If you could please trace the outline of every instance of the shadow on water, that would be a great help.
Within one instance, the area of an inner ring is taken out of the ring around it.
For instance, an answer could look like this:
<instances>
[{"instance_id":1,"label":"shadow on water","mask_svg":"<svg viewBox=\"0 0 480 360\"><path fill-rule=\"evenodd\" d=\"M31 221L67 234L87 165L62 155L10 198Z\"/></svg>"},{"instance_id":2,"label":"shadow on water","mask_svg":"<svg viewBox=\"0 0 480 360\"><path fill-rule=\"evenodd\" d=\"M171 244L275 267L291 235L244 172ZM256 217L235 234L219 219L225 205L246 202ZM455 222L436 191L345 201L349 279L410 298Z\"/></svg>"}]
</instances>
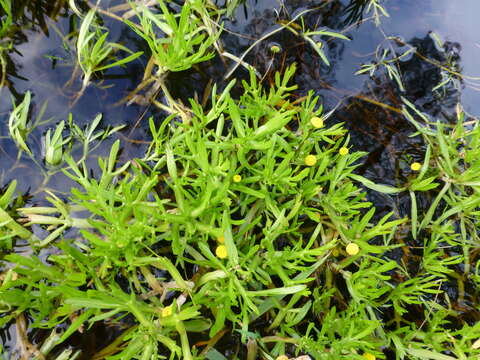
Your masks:
<instances>
[{"instance_id":1,"label":"shadow on water","mask_svg":"<svg viewBox=\"0 0 480 360\"><path fill-rule=\"evenodd\" d=\"M131 91L142 79L144 64L139 60L123 68L117 68L104 72L101 78L96 78L76 103L74 99L81 87L81 75L76 63L75 43L68 37L74 30L73 24L79 19L68 8L67 1L24 1L15 3L18 27L16 34L14 48L7 54L7 87L3 88L0 100L0 155L2 159L0 163L0 177L2 185L13 179L18 179L20 190L51 188L61 192L69 189L73 184L59 172L45 183L40 173L50 171L41 160L41 168L24 154L18 160L16 146L8 137L8 119L12 106L12 101L19 104L27 90L32 92L32 99L30 118L35 119L40 113L45 124L37 127L28 137L34 154L42 154L42 137L48 128L54 128L59 121L68 119L69 114L73 113L73 122L82 128L90 123L99 112L103 115L100 127L125 125L125 128L100 147L94 155L104 155L116 137L123 139L123 153L124 159L140 156L144 150L144 141L147 136L142 130L132 134L132 130L142 118L147 118L152 115L149 106L127 105L116 106L116 103ZM110 31L109 40L123 43L132 48L136 48L132 35L125 26L120 26L119 22L106 18L104 23Z\"/></svg>"},{"instance_id":2,"label":"shadow on water","mask_svg":"<svg viewBox=\"0 0 480 360\"><path fill-rule=\"evenodd\" d=\"M478 74L480 50L475 14L480 13L480 3L476 0L463 0L462 6L455 6L451 0L405 0L400 3L392 1L386 3L390 18L383 18L378 28L366 12L365 1L356 0L306 1L247 0L237 10L234 19L225 19L225 27L231 32L224 32L222 39L226 50L240 57L253 42L303 11L311 9L304 17L305 24L311 29L324 28L345 34L351 41L323 38L323 47L331 64L325 65L310 45L290 31L282 30L259 44L244 59L261 73L265 82L271 82L273 73L294 62L299 65L295 80L299 87L299 98L312 88L320 97L327 111L336 107L337 111L328 121L345 123L350 132L353 149L368 152L359 169L360 173L376 182L394 185L409 175L408 161L422 159L424 150L422 141L409 136L414 130L401 114L402 97L409 98L420 110L448 122L454 107L459 101L472 115L480 115L480 103L478 99L478 81L469 77ZM141 156L149 137L146 119L151 115L162 119L163 113L146 105L114 106L141 82L146 56L123 68L107 71L90 86L75 105L73 99L81 84L80 74L75 71L74 44L67 37L73 30L77 18L68 8L67 1L24 1L14 1L16 28L14 46L7 54L7 86L1 90L0 107L0 187L17 178L21 192L31 190L40 200L39 189L49 188L61 193L73 186L63 175L55 175L45 184L37 164L24 155L17 160L17 148L8 136L8 117L12 106L10 97L18 104L28 89L32 92L32 119L38 115L45 103L46 109L43 118L51 120L31 133L33 154L41 154L41 137L49 127L73 114L74 121L81 127L91 122L97 113L103 113L102 126L127 125L92 155L104 155L115 138L122 139L123 159ZM170 75L167 80L172 95L186 104L191 97L202 99L205 89L214 81L225 87L223 76L229 68L218 57L191 70ZM372 76L355 74L362 65L376 62L375 52L380 45L393 60L409 48L415 48L414 54L396 61L404 89L381 68ZM106 327L93 329L86 333L83 340L73 338L68 346L90 350L85 359L111 341L116 330L108 332ZM381 216L392 210L400 217L409 212L409 200L401 196L394 197L369 193ZM145 46L124 26L105 16L103 20L110 31L111 40L124 43L133 50L145 50ZM468 319L479 319L479 313L473 306L479 295L471 294L467 283L465 301L456 305ZM246 354L236 337L221 340L239 356ZM468 77L452 76L452 81L440 90L433 89L451 73L444 71L453 65L453 70ZM14 337L13 326L8 333L0 333L0 338L8 344ZM458 295L453 284L445 284L453 301ZM30 335L37 342L44 338L45 333L37 332ZM272 44L278 44L282 51L275 54L270 51ZM419 209L428 206L429 199L419 199ZM432 32L445 41L443 47L439 47ZM246 71L239 68L233 76L246 77ZM99 335L108 340L94 342ZM400 258L404 253L398 252L392 258ZM41 164L43 172L50 170ZM94 167L94 158L88 163Z\"/></svg>"}]
</instances>

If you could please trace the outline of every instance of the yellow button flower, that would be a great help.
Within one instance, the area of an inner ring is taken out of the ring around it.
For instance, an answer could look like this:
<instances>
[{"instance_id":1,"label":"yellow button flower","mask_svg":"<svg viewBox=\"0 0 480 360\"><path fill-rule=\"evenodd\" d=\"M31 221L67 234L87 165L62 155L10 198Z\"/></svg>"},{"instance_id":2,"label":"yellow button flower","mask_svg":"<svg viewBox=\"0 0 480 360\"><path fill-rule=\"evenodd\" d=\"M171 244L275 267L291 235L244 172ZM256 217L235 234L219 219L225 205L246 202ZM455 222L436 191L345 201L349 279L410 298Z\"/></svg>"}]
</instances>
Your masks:
<instances>
[{"instance_id":1,"label":"yellow button flower","mask_svg":"<svg viewBox=\"0 0 480 360\"><path fill-rule=\"evenodd\" d=\"M318 117L314 116L316 117L312 117L310 121L314 128L320 128L324 127L324 123L322 119Z\"/></svg>"},{"instance_id":2,"label":"yellow button flower","mask_svg":"<svg viewBox=\"0 0 480 360\"><path fill-rule=\"evenodd\" d=\"M282 51L280 50L282 50L280 46L276 44L272 44L274 45L271 45L270 50L272 53L276 54L280 52Z\"/></svg>"},{"instance_id":3,"label":"yellow button flower","mask_svg":"<svg viewBox=\"0 0 480 360\"><path fill-rule=\"evenodd\" d=\"M341 147L339 150L339 154L343 156L347 155L349 153L349 149L345 147Z\"/></svg>"},{"instance_id":4,"label":"yellow button flower","mask_svg":"<svg viewBox=\"0 0 480 360\"><path fill-rule=\"evenodd\" d=\"M422 165L421 163L415 162L413 163L412 163L410 167L412 171L419 171L421 169Z\"/></svg>"},{"instance_id":5,"label":"yellow button flower","mask_svg":"<svg viewBox=\"0 0 480 360\"><path fill-rule=\"evenodd\" d=\"M317 157L314 155L307 155L304 160L304 161L307 166L313 166L315 165L317 161Z\"/></svg>"},{"instance_id":6,"label":"yellow button flower","mask_svg":"<svg viewBox=\"0 0 480 360\"><path fill-rule=\"evenodd\" d=\"M241 182L242 178L241 175L237 174L233 176L233 180L236 184L237 183Z\"/></svg>"},{"instance_id":7,"label":"yellow button flower","mask_svg":"<svg viewBox=\"0 0 480 360\"><path fill-rule=\"evenodd\" d=\"M368 360L376 360L376 359L375 355L374 355L370 353L365 353L361 356L364 358Z\"/></svg>"},{"instance_id":8,"label":"yellow button flower","mask_svg":"<svg viewBox=\"0 0 480 360\"><path fill-rule=\"evenodd\" d=\"M281 355L277 357L276 360L289 360L289 358L285 355Z\"/></svg>"},{"instance_id":9,"label":"yellow button flower","mask_svg":"<svg viewBox=\"0 0 480 360\"><path fill-rule=\"evenodd\" d=\"M167 317L171 315L172 315L173 311L172 306L170 305L165 307L164 307L161 312L161 316L163 317Z\"/></svg>"},{"instance_id":10,"label":"yellow button flower","mask_svg":"<svg viewBox=\"0 0 480 360\"><path fill-rule=\"evenodd\" d=\"M358 245L355 243L349 243L346 247L345 249L347 253L347 254L352 256L358 254L360 249Z\"/></svg>"},{"instance_id":11,"label":"yellow button flower","mask_svg":"<svg viewBox=\"0 0 480 360\"><path fill-rule=\"evenodd\" d=\"M216 249L215 253L217 257L223 259L227 257L227 249L225 245L219 245Z\"/></svg>"}]
</instances>

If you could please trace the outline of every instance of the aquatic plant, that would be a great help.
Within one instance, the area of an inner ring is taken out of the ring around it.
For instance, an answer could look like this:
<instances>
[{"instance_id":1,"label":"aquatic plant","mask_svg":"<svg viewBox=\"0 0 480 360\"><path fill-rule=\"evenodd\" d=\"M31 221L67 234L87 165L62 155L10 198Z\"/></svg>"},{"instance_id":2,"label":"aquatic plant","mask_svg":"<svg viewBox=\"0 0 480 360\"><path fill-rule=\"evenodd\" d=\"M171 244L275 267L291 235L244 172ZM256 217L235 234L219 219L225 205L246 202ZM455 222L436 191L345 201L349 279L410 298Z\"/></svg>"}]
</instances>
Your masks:
<instances>
[{"instance_id":1,"label":"aquatic plant","mask_svg":"<svg viewBox=\"0 0 480 360\"><path fill-rule=\"evenodd\" d=\"M268 310L274 313L282 298L295 294L287 307L281 307L281 312L293 311L295 304L308 298L312 272L325 265L332 247L350 239L342 225L360 220L362 216L357 209L371 206L348 178L361 152L340 157L331 151L345 143L345 132L340 125L315 129L310 122L312 116L322 116L314 107L318 100L311 93L301 104L293 105L289 100L289 93L296 87L288 85L295 68L291 67L282 77L277 73L275 88L264 91L252 76L241 99L237 102L230 97L228 87L221 95L214 95L213 107L207 112L192 101L194 115L191 125L177 123L176 127L167 126L168 120L158 130L151 121L154 139L145 160L138 159L116 169L117 142L107 161L99 160L103 175L97 182L71 160L66 174L76 180L83 190L72 189L71 203L91 212L88 223L92 230L81 230L83 240L63 238L52 244L53 237L38 243L32 241L32 246L54 245L61 252L49 260L56 264L48 269L35 258L12 254L5 257L16 264L17 279L4 285L2 294L14 312L4 318L4 322L20 311L26 311L35 319L33 325L43 323L50 327L63 323L73 312L80 315L58 342L62 342L85 321L94 322L132 314L138 322L136 330L124 338L128 346L116 356L126 359L144 352L145 340L152 354L157 352L157 341L179 357L192 357L186 331L208 331L213 337L228 324L239 329L246 341L250 321ZM52 206L67 217L41 217L43 210L32 208L22 210L32 223L47 223L56 227L55 234L65 233L66 227L78 226L61 207L63 203L51 198ZM184 278L168 257L157 255L153 248L161 248L175 256L175 264L186 270L194 263L206 271L197 278ZM387 233L403 220L387 221L388 216L376 227L363 222L372 237ZM294 158L310 153L314 148L317 154L318 165L306 168ZM133 280L139 270L146 280L134 280L126 293L115 280L118 274ZM170 199L157 190L159 175L167 170L166 185L174 192ZM37 291L39 282L48 287L49 298L38 302ZM331 226L339 230L340 238L327 241L325 234ZM301 233L301 227L308 222L316 229L311 235ZM166 270L164 280L153 277L154 267ZM211 248L210 240L224 236L224 245ZM233 125L229 129L216 119L231 119ZM243 175L241 183L233 180L232 170ZM79 290L77 286L96 283L95 288ZM172 314L156 311L172 305ZM306 314L304 303L302 314L291 325L300 322ZM176 296L173 302L164 300L168 293ZM161 291L155 296L143 297L151 291ZM121 202L122 206L112 208L112 201ZM180 337L180 345L175 344L176 333ZM285 315L280 315L271 330ZM211 311L212 317L200 316ZM291 126L299 127L295 135ZM37 273L35 277L26 276L31 272ZM63 304L55 311L55 303ZM278 280L280 285L269 289Z\"/></svg>"},{"instance_id":2,"label":"aquatic plant","mask_svg":"<svg viewBox=\"0 0 480 360\"><path fill-rule=\"evenodd\" d=\"M13 22L13 18L11 8L11 0L0 0L0 7L2 8L6 15L1 21L0 30L0 63L2 75L0 81L0 89L4 86L6 77L6 72L7 62L5 53L12 49L12 42L4 39L11 30Z\"/></svg>"},{"instance_id":3,"label":"aquatic plant","mask_svg":"<svg viewBox=\"0 0 480 360\"><path fill-rule=\"evenodd\" d=\"M196 64L212 59L215 54L211 49L214 48L221 53L221 45L217 42L223 28L212 18L219 15L218 9L212 5L201 0L185 2L178 14L170 10L163 0L157 0L160 11L153 11L150 7L137 3L131 5L140 23L136 23L125 18L125 23L146 42L151 52L151 56L145 69L143 80L134 91L129 94L128 98L134 97L140 90L150 86L149 92L156 93L160 88L168 101L166 105L152 98L152 103L161 109L172 114L180 114L185 122L189 120L188 111L173 99L164 81L170 72L177 72L187 70Z\"/></svg>"},{"instance_id":4,"label":"aquatic plant","mask_svg":"<svg viewBox=\"0 0 480 360\"><path fill-rule=\"evenodd\" d=\"M62 323L66 330L55 343L61 344L87 321L90 325L106 319L121 326L126 315L134 319L134 324L120 336L117 345L110 349L113 358L157 357L162 346L172 357L185 358L211 354L213 343L202 352L190 342L190 333L198 332L214 339L231 327L239 331L243 342L255 341L257 352L280 355L287 351L286 344L319 358L331 359L346 355L361 358L364 352L381 357L380 346L392 342L397 349L413 356L435 356L443 351L438 345L414 340L399 327L391 333L385 330L373 309L392 309L400 319L412 305L423 303L433 306L429 295L440 296L440 286L452 272L451 266L468 260L462 255L450 256L437 245L443 242L457 244L461 239L451 236L450 215L468 208L447 207L439 217L433 218L433 210L428 210L417 230L430 226L435 230L425 249L422 272L399 283L392 279L409 273L401 265L380 255L401 245L392 242L396 229L407 221L388 214L373 222L375 210L355 183L363 178L352 173L363 153L347 152L348 136L340 124L318 128L312 125L311 118L323 116L316 107L318 100L311 93L299 103L290 102L290 94L296 87L288 84L296 68L290 67L283 76L277 73L274 88L263 90L253 72L241 98L235 101L228 92L234 81L219 95L213 89L211 109L204 109L192 100L192 122L170 125L171 117L158 127L150 120L152 143L144 158L117 165L118 142L113 146L108 160L98 159L102 174L98 180L89 175L83 162L79 165L67 156L69 168L65 173L79 184L80 189L72 189L69 206L52 196L52 209L32 208L19 209L34 223L50 225L54 235L46 241L30 240L33 247L50 245L57 249L46 265L34 255L9 254L4 258L16 265L1 286L2 300L9 310L2 320L3 324L23 312L33 319L30 326L55 327ZM340 311L330 305L337 287L331 282L335 272L345 280L350 298L347 307ZM252 338L255 320L267 315L273 319L268 327ZM90 213L86 219L73 219L69 213L72 206ZM69 227L80 228L81 238L64 235ZM306 317L310 312L323 315L321 325ZM316 162L305 165L301 159L315 151ZM410 189L427 189L426 184L414 179ZM346 257L333 250L345 246ZM469 239L465 238L462 243L467 256ZM324 279L324 285L315 285L314 278ZM439 159L444 162L445 150L440 150ZM188 277L193 265L198 269ZM463 140L466 133L456 130ZM460 351L445 344L450 351ZM233 180L241 173L241 181ZM452 193L458 203L458 193ZM299 332L306 325L307 332Z\"/></svg>"},{"instance_id":5,"label":"aquatic plant","mask_svg":"<svg viewBox=\"0 0 480 360\"><path fill-rule=\"evenodd\" d=\"M350 40L348 37L340 33L325 29L317 30L311 30L306 27L303 17L300 17L300 21L301 25L295 23L291 24L287 24L285 27L296 35L300 36L308 42L326 65L329 67L330 63L323 49L322 36L327 36L331 38L337 38L345 40Z\"/></svg>"},{"instance_id":6,"label":"aquatic plant","mask_svg":"<svg viewBox=\"0 0 480 360\"><path fill-rule=\"evenodd\" d=\"M57 165L61 163L63 159L64 151L63 146L70 142L71 137L63 138L62 133L65 127L65 121L61 121L57 126L52 136L50 128L45 135L45 160L47 164L52 165Z\"/></svg>"},{"instance_id":7,"label":"aquatic plant","mask_svg":"<svg viewBox=\"0 0 480 360\"><path fill-rule=\"evenodd\" d=\"M14 104L14 108L10 115L8 125L9 132L11 137L18 145L22 150L30 154L32 154L26 143L26 139L33 126L29 126L29 120L28 116L31 99L31 93L27 91L21 103L17 105Z\"/></svg>"},{"instance_id":8,"label":"aquatic plant","mask_svg":"<svg viewBox=\"0 0 480 360\"><path fill-rule=\"evenodd\" d=\"M159 0L156 8L153 2L132 5L139 22L125 20L153 51L138 90L150 84L164 90L168 103L159 107L171 114L148 119L151 136L144 155L121 161L121 141L109 142L109 153L92 166L91 155L104 139L122 127L101 128L101 113L82 129L72 117L44 129L45 161L50 166L44 177L65 175L76 183L70 191L61 194L45 189L44 204L25 203L25 196L16 195L16 180L0 190L0 327L16 325L19 357L29 358L53 357L68 360L90 355L75 347L73 338L86 336L105 326L117 337L90 356L95 359L225 359L229 356L249 359L384 359L393 354L397 359L450 360L480 357L480 324L465 320L468 287L478 291L480 272L478 227L480 131L477 120L467 119L461 106L457 106L455 123L446 124L423 113L405 98L403 109L394 109L416 129L421 151L398 158L404 177L395 177L396 184L378 184L358 174L366 153L357 151L344 126L325 112L313 90L300 95L295 84L295 63L268 77L259 76L243 55L235 61L249 69L247 79L211 86L202 101L195 98L183 105L173 99L164 80L168 73L188 69L213 57L213 49L225 56L218 41L221 28L214 16L232 12L238 1L229 1L219 9L209 2L197 0L179 4ZM78 61L85 71L84 88L96 72L125 64L141 53L117 61L114 52L125 48L107 42L107 33L95 21L95 10L90 10L83 19L78 36ZM312 54L329 63L318 36L347 39L344 35L322 28L308 29L303 18L308 8L255 41L253 46L286 28L313 47ZM12 110L8 126L11 138L24 153L35 159L30 133L40 122L30 120L30 92ZM402 77L396 63L401 56L378 47L377 61L359 70L372 75L381 67L402 92ZM371 201L380 195L389 200L402 196L407 210L384 206L377 210ZM361 1L377 20L383 13L380 0ZM43 335L35 346L29 332L35 330ZM29 252L17 252L18 245L27 243ZM238 344L234 354L228 354L232 343Z\"/></svg>"},{"instance_id":9,"label":"aquatic plant","mask_svg":"<svg viewBox=\"0 0 480 360\"><path fill-rule=\"evenodd\" d=\"M25 204L20 195L16 200L14 197L17 183L14 179L2 192L4 192L0 198L0 225L1 229L0 246L0 250L12 250L14 239L18 237L25 239L31 239L33 235L31 232L16 222L12 216L14 216L14 208Z\"/></svg>"},{"instance_id":10,"label":"aquatic plant","mask_svg":"<svg viewBox=\"0 0 480 360\"><path fill-rule=\"evenodd\" d=\"M147 6L135 4L132 5L140 21L138 25L128 20L124 20L131 28L147 42L158 69L156 76L161 76L170 71L175 72L188 69L195 64L211 59L215 54L209 50L221 33L213 35L208 33L208 28L202 23L201 18L194 13L195 3L203 4L202 1L185 2L177 19L177 14L170 12L163 0L158 0L158 4L161 10L159 14L153 12ZM162 32L164 36L159 36L158 31Z\"/></svg>"},{"instance_id":11,"label":"aquatic plant","mask_svg":"<svg viewBox=\"0 0 480 360\"><path fill-rule=\"evenodd\" d=\"M108 35L108 31L103 33L98 25L95 24L95 9L91 9L83 19L80 27L76 44L78 64L84 72L83 85L78 96L80 96L89 83L92 75L96 72L123 65L139 57L144 52L138 52L134 53L124 46L120 44L106 41ZM115 51L121 50L131 55L119 60L115 60L111 61ZM104 63L109 60L111 62Z\"/></svg>"},{"instance_id":12,"label":"aquatic plant","mask_svg":"<svg viewBox=\"0 0 480 360\"><path fill-rule=\"evenodd\" d=\"M377 27L381 24L381 17L390 17L386 9L384 4L385 0L350 0L346 8L346 12L348 15L346 18L346 23L361 23L363 20L364 14L371 15Z\"/></svg>"},{"instance_id":13,"label":"aquatic plant","mask_svg":"<svg viewBox=\"0 0 480 360\"><path fill-rule=\"evenodd\" d=\"M383 0L367 0L367 5L366 12L368 13L372 13L374 18L375 23L378 27L380 25L382 16L387 17L389 17L389 15L385 8L382 4Z\"/></svg>"},{"instance_id":14,"label":"aquatic plant","mask_svg":"<svg viewBox=\"0 0 480 360\"><path fill-rule=\"evenodd\" d=\"M3 10L4 11L6 16L2 19L0 29L0 39L2 39L10 32L12 24L13 24L13 18L11 8L12 8L11 1L12 0L0 0L0 5Z\"/></svg>"}]
</instances>

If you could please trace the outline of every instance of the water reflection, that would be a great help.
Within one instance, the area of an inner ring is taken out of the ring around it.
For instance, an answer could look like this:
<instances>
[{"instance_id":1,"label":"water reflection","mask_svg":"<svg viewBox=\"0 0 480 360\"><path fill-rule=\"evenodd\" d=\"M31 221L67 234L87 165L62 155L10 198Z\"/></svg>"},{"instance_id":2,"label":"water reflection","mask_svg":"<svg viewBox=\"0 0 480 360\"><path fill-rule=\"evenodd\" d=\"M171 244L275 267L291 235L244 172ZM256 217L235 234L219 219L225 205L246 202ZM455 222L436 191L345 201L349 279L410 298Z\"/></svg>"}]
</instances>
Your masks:
<instances>
[{"instance_id":1,"label":"water reflection","mask_svg":"<svg viewBox=\"0 0 480 360\"><path fill-rule=\"evenodd\" d=\"M461 101L466 110L476 116L480 115L480 103L478 102L480 85L480 48L478 34L479 25L477 15L480 11L480 2L473 0L462 0L454 2L446 0L430 0L424 1L406 0L396 4L390 2L389 10L391 17L385 20L383 27L391 34L399 35L406 39L422 38L429 32L435 32L445 41L452 43L459 43L460 48L462 74L465 76L464 87L461 94ZM476 81L466 77L477 77Z\"/></svg>"},{"instance_id":2,"label":"water reflection","mask_svg":"<svg viewBox=\"0 0 480 360\"><path fill-rule=\"evenodd\" d=\"M14 36L15 44L14 51L8 53L7 82L8 86L1 89L0 106L0 170L0 180L2 185L13 179L18 179L18 190L25 191L43 186L60 191L66 191L73 185L68 179L59 173L45 183L40 171L47 171L47 168L40 168L24 154L17 162L17 150L13 142L9 139L7 123L13 100L18 104L27 90L32 91L31 118L38 116L41 108L45 105L45 112L41 118L50 120L47 125L40 126L31 133L29 140L37 160L41 163L41 139L47 128L54 127L57 122L67 119L69 114L73 114L74 122L81 127L90 123L98 113L104 114L101 127L123 125L128 125L124 132L116 135L123 138L124 148L122 155L126 158L142 155L144 148L143 142L135 141L139 135L144 140L147 134L142 131L132 135L128 127L134 126L139 119L149 115L149 107L133 106L113 106L140 82L144 66L139 59L127 67L104 72L103 77L92 82L78 102L74 103L74 98L81 86L81 73L75 70L76 58L74 42L67 37L74 29L71 25L79 19L69 11L65 1L50 2L46 1L14 2L16 14L20 13L17 19L19 30ZM122 42L134 48L135 44L130 44L132 36L118 21L107 18L103 21L110 31L109 40ZM92 156L104 155L112 141L108 141ZM108 5L114 5L119 2L110 1Z\"/></svg>"}]
</instances>

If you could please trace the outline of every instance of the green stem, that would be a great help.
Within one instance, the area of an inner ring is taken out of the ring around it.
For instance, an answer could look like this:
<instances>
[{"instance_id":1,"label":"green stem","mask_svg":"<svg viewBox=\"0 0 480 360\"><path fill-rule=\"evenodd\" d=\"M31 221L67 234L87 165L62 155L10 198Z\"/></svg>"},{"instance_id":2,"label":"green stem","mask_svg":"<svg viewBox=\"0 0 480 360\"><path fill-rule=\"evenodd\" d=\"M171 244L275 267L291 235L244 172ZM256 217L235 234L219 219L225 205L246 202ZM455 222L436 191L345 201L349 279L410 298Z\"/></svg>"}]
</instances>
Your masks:
<instances>
[{"instance_id":1,"label":"green stem","mask_svg":"<svg viewBox=\"0 0 480 360\"><path fill-rule=\"evenodd\" d=\"M135 316L142 326L143 326L147 329L152 330L153 328L153 324L145 318L145 317L140 309L139 309L134 300L130 300L127 304L128 307L131 313Z\"/></svg>"},{"instance_id":2,"label":"green stem","mask_svg":"<svg viewBox=\"0 0 480 360\"><path fill-rule=\"evenodd\" d=\"M451 182L446 182L444 186L431 205L426 214L421 224L420 225L418 230L424 229L429 222L430 224L430 222L437 207L439 203L443 197L450 187L451 186Z\"/></svg>"},{"instance_id":3,"label":"green stem","mask_svg":"<svg viewBox=\"0 0 480 360\"><path fill-rule=\"evenodd\" d=\"M193 360L192 353L191 355L190 348L187 333L182 321L177 319L176 323L176 327L178 334L179 332L181 342L183 359L187 360Z\"/></svg>"},{"instance_id":4,"label":"green stem","mask_svg":"<svg viewBox=\"0 0 480 360\"><path fill-rule=\"evenodd\" d=\"M0 209L0 223L4 223L6 227L13 231L19 236L24 239L29 239L33 237L34 235L29 231L19 224L12 218L10 216L6 211L1 208Z\"/></svg>"}]
</instances>

